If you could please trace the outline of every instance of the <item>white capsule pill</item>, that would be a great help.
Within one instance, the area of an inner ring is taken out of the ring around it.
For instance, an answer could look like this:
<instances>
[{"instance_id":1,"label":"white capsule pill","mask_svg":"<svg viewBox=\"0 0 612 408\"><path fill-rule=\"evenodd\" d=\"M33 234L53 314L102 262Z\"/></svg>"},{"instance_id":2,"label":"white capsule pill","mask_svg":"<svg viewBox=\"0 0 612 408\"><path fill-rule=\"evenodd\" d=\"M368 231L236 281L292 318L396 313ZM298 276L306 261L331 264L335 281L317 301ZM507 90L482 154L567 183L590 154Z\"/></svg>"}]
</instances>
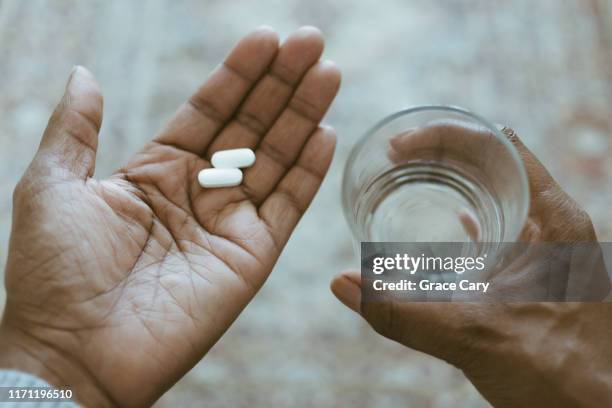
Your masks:
<instances>
[{"instance_id":1,"label":"white capsule pill","mask_svg":"<svg viewBox=\"0 0 612 408\"><path fill-rule=\"evenodd\" d=\"M219 151L213 154L211 161L212 165L216 168L241 168L250 167L255 161L255 154L251 149L245 148L240 148L238 149L234 149Z\"/></svg>"},{"instance_id":2,"label":"white capsule pill","mask_svg":"<svg viewBox=\"0 0 612 408\"><path fill-rule=\"evenodd\" d=\"M198 182L202 187L207 188L230 187L239 185L242 181L243 176L241 170L236 168L223 168L221 169L211 168L200 170L198 177Z\"/></svg>"}]
</instances>

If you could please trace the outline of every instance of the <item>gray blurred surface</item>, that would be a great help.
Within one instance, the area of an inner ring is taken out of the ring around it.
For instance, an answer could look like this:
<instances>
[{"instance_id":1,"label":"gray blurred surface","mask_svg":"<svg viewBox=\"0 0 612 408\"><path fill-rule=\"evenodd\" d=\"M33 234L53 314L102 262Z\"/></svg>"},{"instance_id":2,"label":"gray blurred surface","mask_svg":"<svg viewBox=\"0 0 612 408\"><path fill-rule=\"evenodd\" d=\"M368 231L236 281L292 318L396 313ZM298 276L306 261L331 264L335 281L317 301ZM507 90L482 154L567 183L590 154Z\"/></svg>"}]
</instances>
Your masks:
<instances>
[{"instance_id":1,"label":"gray blurred surface","mask_svg":"<svg viewBox=\"0 0 612 408\"><path fill-rule=\"evenodd\" d=\"M287 407L455 407L487 406L461 373L441 362L383 340L333 298L328 289L329 279L340 270L355 263L339 200L341 170L352 144L370 125L388 113L406 105L444 103L463 106L496 122L512 125L563 186L590 212L601 240L612 241L612 224L607 213L612 201L612 156L609 144L612 133L612 5L605 0L469 1L394 0L383 2L346 0L206 1L76 1L0 0L0 265L5 263L11 216L11 191L34 153L46 121L61 94L72 64L83 64L95 73L105 94L105 111L96 174L98 178L110 174L145 142L212 69L239 37L260 23L275 26L283 36L304 23L320 26L327 38L326 57L336 61L344 73L343 88L326 120L337 128L339 143L332 169L312 207L302 221L265 287L208 356L158 402L158 407Z\"/></svg>"}]
</instances>

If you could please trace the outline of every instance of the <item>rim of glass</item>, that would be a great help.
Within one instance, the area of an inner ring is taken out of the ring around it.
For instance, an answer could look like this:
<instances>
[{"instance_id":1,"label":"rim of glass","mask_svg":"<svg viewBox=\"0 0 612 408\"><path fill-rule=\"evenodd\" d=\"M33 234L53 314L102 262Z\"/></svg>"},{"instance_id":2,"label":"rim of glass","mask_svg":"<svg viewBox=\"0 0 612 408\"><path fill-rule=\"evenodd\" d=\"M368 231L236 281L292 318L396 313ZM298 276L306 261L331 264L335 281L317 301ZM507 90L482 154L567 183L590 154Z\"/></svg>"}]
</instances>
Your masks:
<instances>
[{"instance_id":1,"label":"rim of glass","mask_svg":"<svg viewBox=\"0 0 612 408\"><path fill-rule=\"evenodd\" d=\"M526 222L529 211L530 203L530 196L528 178L524 163L517 149L502 133L500 129L483 117L468 110L454 105L421 105L412 107L405 107L386 116L380 120L360 137L353 146L345 164L342 179L342 203L346 219L354 236L355 231L346 209L349 208L347 188L347 179L352 171L355 157L360 153L369 138L384 126L400 117L419 112L426 111L436 111L449 112L464 115L486 126L505 147L509 151L512 158L518 165L519 178L525 194L521 217L520 218L523 222L522 228ZM511 238L516 240L519 236Z\"/></svg>"}]
</instances>

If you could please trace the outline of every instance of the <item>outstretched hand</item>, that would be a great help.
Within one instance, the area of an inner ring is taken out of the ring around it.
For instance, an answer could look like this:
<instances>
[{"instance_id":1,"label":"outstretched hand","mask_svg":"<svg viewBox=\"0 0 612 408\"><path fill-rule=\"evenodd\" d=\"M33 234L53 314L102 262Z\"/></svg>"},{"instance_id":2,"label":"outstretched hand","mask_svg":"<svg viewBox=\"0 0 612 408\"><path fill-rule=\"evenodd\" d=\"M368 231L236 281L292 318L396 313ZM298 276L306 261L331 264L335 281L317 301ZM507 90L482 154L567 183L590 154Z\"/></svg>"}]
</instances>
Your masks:
<instances>
[{"instance_id":1,"label":"outstretched hand","mask_svg":"<svg viewBox=\"0 0 612 408\"><path fill-rule=\"evenodd\" d=\"M335 144L334 130L318 126L339 88L340 75L333 63L319 61L324 45L318 29L303 27L294 33L279 47L276 32L262 27L243 38L197 92L183 105L157 136L111 177L101 181L93 178L98 135L102 120L102 97L92 74L79 66L73 71L64 96L50 120L36 156L15 190L13 224L6 274L7 304L0 332L0 364L38 374L56 386L72 386L78 399L93 405L142 406L153 402L186 372L211 348L264 283L294 228L314 196L330 164ZM255 149L257 160L253 167L245 170L242 186L218 189L202 189L196 180L199 171L210 166L210 157L216 150L242 147Z\"/></svg>"}]
</instances>

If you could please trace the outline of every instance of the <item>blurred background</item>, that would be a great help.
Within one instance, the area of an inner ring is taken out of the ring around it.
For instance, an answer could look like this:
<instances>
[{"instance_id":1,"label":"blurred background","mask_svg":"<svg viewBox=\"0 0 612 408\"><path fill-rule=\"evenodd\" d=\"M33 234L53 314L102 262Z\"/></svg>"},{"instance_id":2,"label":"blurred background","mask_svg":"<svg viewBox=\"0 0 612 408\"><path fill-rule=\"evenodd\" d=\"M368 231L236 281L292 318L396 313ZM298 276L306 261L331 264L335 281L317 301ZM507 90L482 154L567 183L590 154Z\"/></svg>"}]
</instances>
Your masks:
<instances>
[{"instance_id":1,"label":"blurred background","mask_svg":"<svg viewBox=\"0 0 612 408\"><path fill-rule=\"evenodd\" d=\"M0 0L0 264L5 265L10 228L12 190L34 153L47 120L75 63L85 65L97 76L106 98L96 177L106 177L141 146L204 79L238 38L261 23L276 27L283 37L302 24L318 25L328 39L325 57L336 61L343 72L343 86L326 120L337 128L339 143L332 169L314 203L290 241L267 284L225 336L195 368L157 403L156 407L411 407L488 406L460 372L444 363L381 338L333 298L327 286L332 276L344 267L357 266L340 205L339 191L343 164L353 143L368 127L385 115L407 105L439 103L463 106L495 122L512 125L560 183L591 214L601 241L612 241L612 221L607 213L612 205L612 3L606 0L437 0L390 0L384 1L326 0L194 0L88 1Z\"/></svg>"}]
</instances>

